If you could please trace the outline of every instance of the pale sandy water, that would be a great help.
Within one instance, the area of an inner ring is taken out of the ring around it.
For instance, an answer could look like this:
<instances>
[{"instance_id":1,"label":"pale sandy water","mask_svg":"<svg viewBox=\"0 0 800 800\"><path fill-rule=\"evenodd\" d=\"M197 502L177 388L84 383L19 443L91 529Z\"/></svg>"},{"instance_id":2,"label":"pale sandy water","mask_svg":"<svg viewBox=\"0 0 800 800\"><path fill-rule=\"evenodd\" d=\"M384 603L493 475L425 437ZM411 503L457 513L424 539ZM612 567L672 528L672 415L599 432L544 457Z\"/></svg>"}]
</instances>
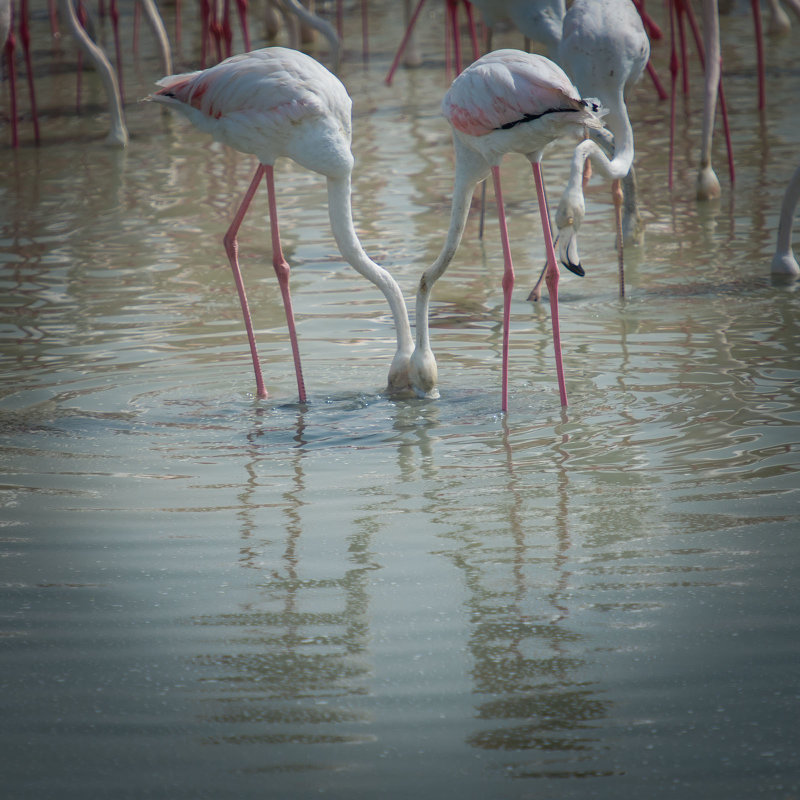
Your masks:
<instances>
[{"instance_id":1,"label":"pale sandy water","mask_svg":"<svg viewBox=\"0 0 800 800\"><path fill-rule=\"evenodd\" d=\"M800 792L799 508L800 370L797 286L772 283L768 272L783 187L800 159L797 37L768 43L768 108L759 116L746 7L722 21L738 180L731 190L720 140L714 154L724 191L720 203L701 207L693 199L700 89L680 109L675 189L666 186L667 110L644 79L632 101L646 242L628 253L628 300L618 301L608 186L594 180L582 242L587 278L562 278L562 325L570 407L562 413L555 386L548 306L524 300L543 255L530 174L524 161L509 158L504 173L518 280L513 306L510 414L499 414L500 252L492 203L483 244L473 215L459 254L433 295L433 335L443 395L435 402L390 399L380 393L393 347L390 317L381 296L340 261L329 232L323 179L286 163L278 169L286 253L290 262L310 404L299 407L281 307L271 270L264 201L242 229L242 251L271 399L257 402L238 307L220 240L254 165L150 105L137 103L160 73L147 33L126 77L131 145L124 154L102 147L106 121L97 84L86 77L83 111L76 116L74 66L67 44L54 54L41 8L34 21L44 140L11 152L4 124L0 195L2 305L0 645L0 764L4 797L17 798L463 797L468 798L796 798ZM386 88L382 81L400 34L400 11L386 2L371 23L373 59L362 66L358 16L348 16L344 80L355 100L355 217L367 251L393 271L408 296L442 242L452 178L451 143L437 106L447 83L440 54L442 12L432 3L421 37L425 63ZM564 185L567 149L560 147L545 162L551 197ZM191 66L193 24L189 13L179 67ZM666 81L668 46L655 45L656 66Z\"/></svg>"}]
</instances>

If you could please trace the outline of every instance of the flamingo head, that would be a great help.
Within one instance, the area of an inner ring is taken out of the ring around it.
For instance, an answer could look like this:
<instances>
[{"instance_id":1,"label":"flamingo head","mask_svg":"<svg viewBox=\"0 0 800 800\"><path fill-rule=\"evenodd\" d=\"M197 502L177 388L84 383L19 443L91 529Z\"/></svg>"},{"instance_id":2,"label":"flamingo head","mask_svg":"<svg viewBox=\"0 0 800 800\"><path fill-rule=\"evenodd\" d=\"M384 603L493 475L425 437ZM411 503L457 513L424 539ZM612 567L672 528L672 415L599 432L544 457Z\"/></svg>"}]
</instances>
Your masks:
<instances>
[{"instance_id":1,"label":"flamingo head","mask_svg":"<svg viewBox=\"0 0 800 800\"><path fill-rule=\"evenodd\" d=\"M585 204L582 190L568 190L562 195L556 215L556 222L558 229L559 258L564 266L572 272L582 277L585 273L581 265L578 250L577 234L585 214Z\"/></svg>"},{"instance_id":2,"label":"flamingo head","mask_svg":"<svg viewBox=\"0 0 800 800\"><path fill-rule=\"evenodd\" d=\"M428 348L422 348L418 346L412 354L408 366L408 373L409 385L418 398L434 399L440 396L437 388L438 376L438 370L433 352Z\"/></svg>"},{"instance_id":3,"label":"flamingo head","mask_svg":"<svg viewBox=\"0 0 800 800\"><path fill-rule=\"evenodd\" d=\"M387 392L392 395L407 394L415 391L410 376L410 354L407 350L398 349L394 357L389 370Z\"/></svg>"}]
</instances>

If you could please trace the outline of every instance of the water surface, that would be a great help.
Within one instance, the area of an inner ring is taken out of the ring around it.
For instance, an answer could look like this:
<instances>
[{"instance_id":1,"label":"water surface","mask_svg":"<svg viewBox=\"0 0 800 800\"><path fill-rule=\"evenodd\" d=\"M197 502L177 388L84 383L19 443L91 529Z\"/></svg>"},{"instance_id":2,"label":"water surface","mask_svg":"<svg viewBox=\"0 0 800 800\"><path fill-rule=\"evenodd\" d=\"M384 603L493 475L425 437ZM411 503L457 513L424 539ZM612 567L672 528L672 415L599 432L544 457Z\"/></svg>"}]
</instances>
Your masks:
<instances>
[{"instance_id":1,"label":"water surface","mask_svg":"<svg viewBox=\"0 0 800 800\"><path fill-rule=\"evenodd\" d=\"M23 122L23 147L0 158L2 550L0 763L8 797L407 797L524 798L797 797L800 791L798 538L800 337L797 286L771 281L769 271L781 195L798 159L798 54L791 40L769 41L767 109L758 114L747 7L722 20L737 176L731 188L721 138L714 151L724 195L718 203L698 205L693 198L700 120L699 70L680 109L674 189L667 187L668 110L644 79L631 100L646 240L626 253L628 298L618 300L609 187L597 177L590 188L582 244L587 277L562 276L562 330L570 407L562 412L555 383L548 304L524 300L544 259L531 177L525 161L508 158L504 172L517 278L512 315L510 413L499 413L502 257L490 198L485 238L479 240L477 203L457 258L434 292L432 327L442 395L437 402L388 398L382 392L394 344L390 316L381 295L342 262L329 235L324 180L287 162L277 169L285 251L289 262L310 403L299 406L283 315L270 264L265 198L242 226L242 255L270 398L257 401L238 305L220 241L255 165L139 99L161 74L147 34L127 80L130 148L107 150L101 91L86 75L81 112L74 109L74 67L65 42L53 52L43 11L34 18L44 142L36 149ZM401 31L400 11L388 2L371 23L372 58L362 64L358 15L347 16L344 80L354 99L354 209L365 249L396 276L408 297L444 239L452 177L452 146L437 107L445 87L441 8L431 6L420 36L423 65L382 84ZM544 162L552 197L568 174L567 145L559 145ZM196 36L187 21L176 69L191 68ZM667 79L668 45L654 46L656 68ZM497 43L520 46L510 32Z\"/></svg>"}]
</instances>

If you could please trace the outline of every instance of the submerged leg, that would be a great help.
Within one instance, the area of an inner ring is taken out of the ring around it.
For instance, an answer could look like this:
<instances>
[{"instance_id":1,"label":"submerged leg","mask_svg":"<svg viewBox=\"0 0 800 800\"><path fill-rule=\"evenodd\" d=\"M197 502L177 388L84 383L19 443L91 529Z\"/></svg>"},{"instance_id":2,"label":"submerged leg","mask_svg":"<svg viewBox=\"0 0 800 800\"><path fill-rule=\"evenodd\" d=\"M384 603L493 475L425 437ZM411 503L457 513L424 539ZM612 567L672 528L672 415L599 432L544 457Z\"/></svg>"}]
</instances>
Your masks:
<instances>
[{"instance_id":1,"label":"submerged leg","mask_svg":"<svg viewBox=\"0 0 800 800\"><path fill-rule=\"evenodd\" d=\"M240 206L230 226L223 239L226 252L228 256L239 296L253 362L258 398L264 398L269 397L264 385L259 361L251 317L247 300L242 276L238 261L238 246L237 235L239 229L266 169L264 165L259 165Z\"/></svg>"},{"instance_id":2,"label":"submerged leg","mask_svg":"<svg viewBox=\"0 0 800 800\"><path fill-rule=\"evenodd\" d=\"M553 331L554 353L556 362L557 376L560 398L562 407L568 406L561 349L558 303L558 292L559 270L556 259L552 236L540 162L534 161L532 167L535 181L547 256L546 282L550 298Z\"/></svg>"},{"instance_id":3,"label":"submerged leg","mask_svg":"<svg viewBox=\"0 0 800 800\"><path fill-rule=\"evenodd\" d=\"M279 283L284 305L295 367L298 387L299 402L304 404L306 400L306 393L303 378L289 286L290 268L282 253L277 216L277 208L274 184L274 171L272 165L264 165L269 199L269 209L273 254L273 266Z\"/></svg>"},{"instance_id":4,"label":"submerged leg","mask_svg":"<svg viewBox=\"0 0 800 800\"><path fill-rule=\"evenodd\" d=\"M501 240L504 257L504 270L502 282L504 300L503 323L501 408L503 412L508 412L508 376L510 317L511 298L514 282L514 272L511 254L501 186L499 166L492 166L492 174L497 206Z\"/></svg>"}]
</instances>

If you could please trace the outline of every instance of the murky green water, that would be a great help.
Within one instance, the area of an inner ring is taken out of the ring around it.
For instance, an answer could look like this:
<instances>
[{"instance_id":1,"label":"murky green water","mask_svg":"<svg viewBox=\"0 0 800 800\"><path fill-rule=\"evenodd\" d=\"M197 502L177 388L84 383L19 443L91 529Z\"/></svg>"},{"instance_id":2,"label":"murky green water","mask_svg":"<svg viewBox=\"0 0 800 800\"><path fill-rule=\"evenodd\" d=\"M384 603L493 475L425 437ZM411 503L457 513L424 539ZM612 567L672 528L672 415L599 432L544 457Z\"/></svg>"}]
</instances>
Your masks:
<instances>
[{"instance_id":1,"label":"murky green water","mask_svg":"<svg viewBox=\"0 0 800 800\"><path fill-rule=\"evenodd\" d=\"M563 277L562 329L570 408L558 407L547 305L524 301L543 258L532 180L525 162L509 158L504 173L518 281L513 308L510 414L499 415L502 257L491 203L483 244L474 213L458 256L434 293L433 343L439 359L442 398L434 402L391 400L380 394L395 344L384 299L340 260L328 230L324 180L286 162L278 168L281 210L310 403L299 407L283 314L271 269L265 199L242 229L242 255L271 399L254 401L251 365L220 238L254 168L250 159L226 150L139 98L160 73L148 34L126 77L131 145L123 154L103 148L106 117L94 76L85 77L82 113L75 115L73 59L66 43L54 54L42 9L34 21L44 142L35 149L23 121L23 148L0 157L1 360L0 761L4 791L9 798L463 797L468 798L794 798L800 794L799 542L800 335L797 286L773 284L768 274L783 187L798 161L797 38L769 42L767 110L759 117L746 6L722 22L738 175L732 192L721 139L715 157L723 187L721 203L699 207L693 198L701 94L681 102L675 190L666 190L667 106L643 80L632 103L646 241L627 255L629 298L618 301L608 186L594 180L582 242L587 278ZM426 62L388 88L382 82L400 35L400 10L385 2L371 24L372 60L361 65L359 16L347 17L348 56L342 75L355 101L355 214L366 250L395 274L408 296L443 240L452 176L451 143L437 106L447 84L440 55L441 10L433 3L420 39ZM568 174L565 146L544 164L552 197ZM178 69L188 66L195 42L188 20ZM668 46L655 46L656 67L667 80Z\"/></svg>"}]
</instances>

